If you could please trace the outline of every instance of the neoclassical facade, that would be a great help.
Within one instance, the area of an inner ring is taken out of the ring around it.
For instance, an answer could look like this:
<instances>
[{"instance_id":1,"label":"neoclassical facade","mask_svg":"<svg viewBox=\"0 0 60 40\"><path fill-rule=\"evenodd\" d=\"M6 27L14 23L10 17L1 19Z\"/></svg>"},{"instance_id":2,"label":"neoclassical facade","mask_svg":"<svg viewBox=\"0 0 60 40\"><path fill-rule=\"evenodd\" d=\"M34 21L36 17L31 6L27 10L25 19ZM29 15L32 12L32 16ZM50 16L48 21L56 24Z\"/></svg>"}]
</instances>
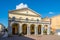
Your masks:
<instances>
[{"instance_id":1,"label":"neoclassical facade","mask_svg":"<svg viewBox=\"0 0 60 40\"><path fill-rule=\"evenodd\" d=\"M17 34L17 35L21 33L25 35L30 35L34 34L35 35L40 35L38 34L43 35L45 34L44 32L46 29L46 35L47 33L49 36L50 32L50 28L51 24L49 19L48 18L42 19L40 14L36 12L29 8L23 8L21 9L20 9L9 11L9 20L7 21L9 21L8 25L9 23L8 28L8 32L9 34L13 34L13 35ZM46 20L47 19L49 20Z\"/></svg>"}]
</instances>

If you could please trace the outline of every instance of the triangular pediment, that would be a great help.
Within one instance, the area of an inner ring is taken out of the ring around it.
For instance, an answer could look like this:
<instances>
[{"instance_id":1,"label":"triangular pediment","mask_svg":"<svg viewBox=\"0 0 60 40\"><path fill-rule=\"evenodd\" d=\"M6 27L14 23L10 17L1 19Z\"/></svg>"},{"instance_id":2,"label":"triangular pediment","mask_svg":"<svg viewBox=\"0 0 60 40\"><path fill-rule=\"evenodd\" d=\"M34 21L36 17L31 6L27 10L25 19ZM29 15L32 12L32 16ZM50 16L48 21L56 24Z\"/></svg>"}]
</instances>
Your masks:
<instances>
[{"instance_id":1,"label":"triangular pediment","mask_svg":"<svg viewBox=\"0 0 60 40\"><path fill-rule=\"evenodd\" d=\"M41 15L29 8L24 8L22 9L21 9L10 11L12 14L17 14L28 15L40 16Z\"/></svg>"}]
</instances>

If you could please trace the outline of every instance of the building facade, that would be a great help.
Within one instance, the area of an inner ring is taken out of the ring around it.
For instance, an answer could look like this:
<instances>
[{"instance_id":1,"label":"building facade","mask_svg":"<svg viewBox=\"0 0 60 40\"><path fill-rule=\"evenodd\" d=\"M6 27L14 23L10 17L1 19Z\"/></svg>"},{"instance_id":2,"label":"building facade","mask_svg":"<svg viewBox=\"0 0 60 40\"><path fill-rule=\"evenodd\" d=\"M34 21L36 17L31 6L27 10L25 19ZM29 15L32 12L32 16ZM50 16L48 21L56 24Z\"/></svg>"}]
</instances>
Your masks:
<instances>
[{"instance_id":1,"label":"building facade","mask_svg":"<svg viewBox=\"0 0 60 40\"><path fill-rule=\"evenodd\" d=\"M50 30L51 24L49 19L48 18L42 19L40 14L36 12L29 8L24 8L20 9L9 11L9 20L7 21L9 21L8 25L9 23L8 28L8 32L9 34L13 34L13 35L22 33L22 34L26 35L30 35L34 34L35 35L40 35L38 34L42 35L45 34L45 33L49 35L50 34ZM45 29L46 31L44 34ZM47 19L49 20L46 20Z\"/></svg>"},{"instance_id":2,"label":"building facade","mask_svg":"<svg viewBox=\"0 0 60 40\"><path fill-rule=\"evenodd\" d=\"M56 15L58 16L53 16L51 19L51 27L53 32L56 32L54 33L60 35L60 15Z\"/></svg>"},{"instance_id":3,"label":"building facade","mask_svg":"<svg viewBox=\"0 0 60 40\"><path fill-rule=\"evenodd\" d=\"M5 28L4 25L3 26L0 22L0 34L3 30L4 31Z\"/></svg>"}]
</instances>

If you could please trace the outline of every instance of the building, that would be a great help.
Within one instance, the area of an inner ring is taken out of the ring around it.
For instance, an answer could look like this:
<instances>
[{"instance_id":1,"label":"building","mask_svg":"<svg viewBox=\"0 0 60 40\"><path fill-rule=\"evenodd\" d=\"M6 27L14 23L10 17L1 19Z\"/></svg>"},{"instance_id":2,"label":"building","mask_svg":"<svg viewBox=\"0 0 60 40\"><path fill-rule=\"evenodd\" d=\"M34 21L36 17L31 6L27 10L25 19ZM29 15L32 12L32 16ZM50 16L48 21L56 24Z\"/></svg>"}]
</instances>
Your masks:
<instances>
[{"instance_id":1,"label":"building","mask_svg":"<svg viewBox=\"0 0 60 40\"><path fill-rule=\"evenodd\" d=\"M12 35L23 33L25 36L25 34L28 35L33 35L31 34L40 35L38 34L42 35L45 34L44 31L45 29L47 31L46 34L50 34L50 24L51 24L49 19L48 18L42 19L41 15L38 13L29 8L22 8L20 9L9 11L9 21L8 25L9 23L8 28L8 33L10 34L14 34ZM47 19L49 20L46 20Z\"/></svg>"},{"instance_id":2,"label":"building","mask_svg":"<svg viewBox=\"0 0 60 40\"><path fill-rule=\"evenodd\" d=\"M0 32L1 32L5 29L4 24L3 26L0 22Z\"/></svg>"},{"instance_id":3,"label":"building","mask_svg":"<svg viewBox=\"0 0 60 40\"><path fill-rule=\"evenodd\" d=\"M4 34L5 26L4 25L0 23L0 37Z\"/></svg>"},{"instance_id":4,"label":"building","mask_svg":"<svg viewBox=\"0 0 60 40\"><path fill-rule=\"evenodd\" d=\"M51 18L51 25L52 31L59 35L60 35L60 15L58 15Z\"/></svg>"}]
</instances>

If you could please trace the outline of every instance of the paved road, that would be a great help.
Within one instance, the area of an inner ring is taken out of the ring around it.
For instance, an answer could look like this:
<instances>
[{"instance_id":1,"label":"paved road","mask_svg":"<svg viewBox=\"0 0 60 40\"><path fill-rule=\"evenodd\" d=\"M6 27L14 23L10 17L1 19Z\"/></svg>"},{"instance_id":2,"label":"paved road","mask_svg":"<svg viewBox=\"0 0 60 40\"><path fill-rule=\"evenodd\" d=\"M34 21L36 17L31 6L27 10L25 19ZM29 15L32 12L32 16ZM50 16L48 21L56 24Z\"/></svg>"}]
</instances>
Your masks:
<instances>
[{"instance_id":1,"label":"paved road","mask_svg":"<svg viewBox=\"0 0 60 40\"><path fill-rule=\"evenodd\" d=\"M16 36L4 38L0 38L0 40L36 40L25 36L20 36L14 35Z\"/></svg>"},{"instance_id":2,"label":"paved road","mask_svg":"<svg viewBox=\"0 0 60 40\"><path fill-rule=\"evenodd\" d=\"M26 37L32 38L36 40L60 40L60 36L56 35L41 35L37 36L33 35L35 36L30 35L32 36L28 36Z\"/></svg>"},{"instance_id":3,"label":"paved road","mask_svg":"<svg viewBox=\"0 0 60 40\"><path fill-rule=\"evenodd\" d=\"M37 36L33 35L28 36L24 35L26 36L18 36L14 35L16 36L5 38L0 38L0 40L60 40L60 36L54 35L41 35Z\"/></svg>"}]
</instances>

